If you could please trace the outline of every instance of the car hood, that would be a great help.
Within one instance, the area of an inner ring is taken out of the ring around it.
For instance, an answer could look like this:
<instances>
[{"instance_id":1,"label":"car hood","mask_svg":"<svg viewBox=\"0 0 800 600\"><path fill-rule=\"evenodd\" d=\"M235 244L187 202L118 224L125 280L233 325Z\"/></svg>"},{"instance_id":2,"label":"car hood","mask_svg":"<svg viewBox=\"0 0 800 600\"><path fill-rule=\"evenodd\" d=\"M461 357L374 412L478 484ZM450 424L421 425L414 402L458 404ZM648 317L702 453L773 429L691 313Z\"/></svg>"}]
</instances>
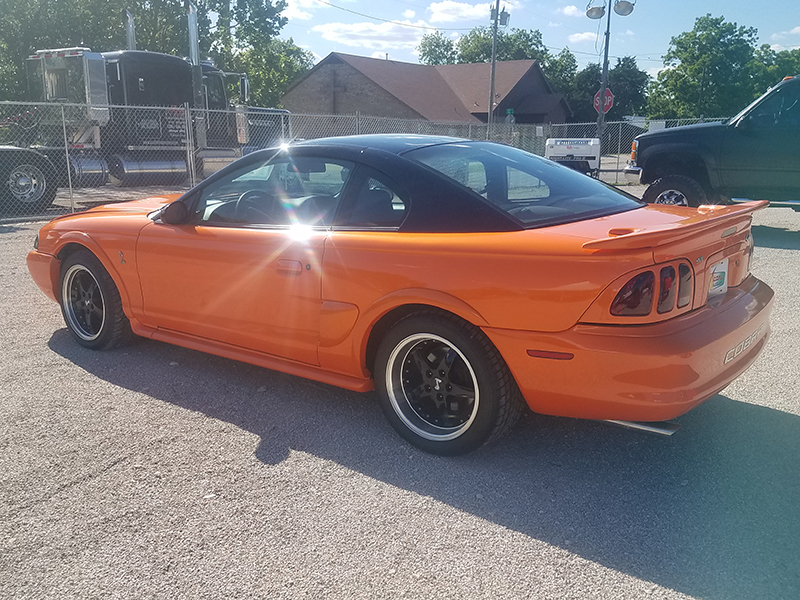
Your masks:
<instances>
[{"instance_id":1,"label":"car hood","mask_svg":"<svg viewBox=\"0 0 800 600\"><path fill-rule=\"evenodd\" d=\"M651 143L664 140L670 140L674 138L683 138L687 136L693 139L697 137L714 137L721 134L727 126L725 122L712 122L666 128L653 131L649 131L639 135L637 139Z\"/></svg>"},{"instance_id":2,"label":"car hood","mask_svg":"<svg viewBox=\"0 0 800 600\"><path fill-rule=\"evenodd\" d=\"M147 214L181 197L181 194L166 194L168 195L154 196L132 201L101 205L88 210L85 214L96 214L100 213L113 214L126 213L143 214Z\"/></svg>"}]
</instances>

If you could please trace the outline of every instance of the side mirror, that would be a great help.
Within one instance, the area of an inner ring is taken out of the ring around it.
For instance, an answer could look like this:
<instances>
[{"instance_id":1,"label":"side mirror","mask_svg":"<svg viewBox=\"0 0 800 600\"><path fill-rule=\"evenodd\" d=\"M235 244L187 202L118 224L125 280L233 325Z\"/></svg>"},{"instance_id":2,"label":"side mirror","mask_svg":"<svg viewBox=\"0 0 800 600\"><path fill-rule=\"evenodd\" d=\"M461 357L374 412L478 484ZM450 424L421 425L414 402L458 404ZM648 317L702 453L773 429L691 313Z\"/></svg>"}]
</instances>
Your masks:
<instances>
[{"instance_id":1,"label":"side mirror","mask_svg":"<svg viewBox=\"0 0 800 600\"><path fill-rule=\"evenodd\" d=\"M174 201L165 207L160 214L161 221L167 224L174 225L179 225L184 223L188 216L188 210L185 203L178 201Z\"/></svg>"}]
</instances>

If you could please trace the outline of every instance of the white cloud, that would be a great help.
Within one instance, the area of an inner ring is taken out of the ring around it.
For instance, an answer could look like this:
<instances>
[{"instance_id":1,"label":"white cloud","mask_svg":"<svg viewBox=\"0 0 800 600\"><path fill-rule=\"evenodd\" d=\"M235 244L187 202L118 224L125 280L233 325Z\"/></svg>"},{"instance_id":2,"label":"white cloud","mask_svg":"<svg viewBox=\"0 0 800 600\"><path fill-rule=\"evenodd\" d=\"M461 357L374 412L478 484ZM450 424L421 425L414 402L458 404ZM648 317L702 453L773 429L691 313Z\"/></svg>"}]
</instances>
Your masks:
<instances>
[{"instance_id":1,"label":"white cloud","mask_svg":"<svg viewBox=\"0 0 800 600\"><path fill-rule=\"evenodd\" d=\"M413 50L420 42L425 29L405 27L394 23L356 23L352 24L338 23L329 23L313 27L312 31L321 34L324 39L347 46L379 51L398 50ZM429 27L427 23L423 21L412 23L406 20L406 23L422 27Z\"/></svg>"},{"instance_id":2,"label":"white cloud","mask_svg":"<svg viewBox=\"0 0 800 600\"><path fill-rule=\"evenodd\" d=\"M800 35L800 25L788 31L784 31L772 34L770 38L774 41L777 41L785 38L791 35Z\"/></svg>"},{"instance_id":3,"label":"white cloud","mask_svg":"<svg viewBox=\"0 0 800 600\"><path fill-rule=\"evenodd\" d=\"M564 7L557 10L557 13L559 13L569 17L584 17L585 13L577 7L573 5L569 5Z\"/></svg>"},{"instance_id":4,"label":"white cloud","mask_svg":"<svg viewBox=\"0 0 800 600\"><path fill-rule=\"evenodd\" d=\"M561 25L561 23L551 21L549 22L548 23L548 27L554 28L556 27L560 27Z\"/></svg>"},{"instance_id":5,"label":"white cloud","mask_svg":"<svg viewBox=\"0 0 800 600\"><path fill-rule=\"evenodd\" d=\"M597 34L594 32L586 32L580 33L572 34L568 36L568 41L571 43L593 42L597 41Z\"/></svg>"},{"instance_id":6,"label":"white cloud","mask_svg":"<svg viewBox=\"0 0 800 600\"><path fill-rule=\"evenodd\" d=\"M313 18L313 14L304 9L318 8L322 8L326 5L319 4L316 0L287 0L287 7L281 15L290 20L309 20Z\"/></svg>"},{"instance_id":7,"label":"white cloud","mask_svg":"<svg viewBox=\"0 0 800 600\"><path fill-rule=\"evenodd\" d=\"M463 21L484 20L489 21L489 6L487 3L477 4L472 4L450 0L443 0L445 1L432 3L427 9L431 14L430 21L433 23L445 23Z\"/></svg>"},{"instance_id":8,"label":"white cloud","mask_svg":"<svg viewBox=\"0 0 800 600\"><path fill-rule=\"evenodd\" d=\"M403 14L404 17L408 19L410 19L414 17L416 13L412 10L406 10Z\"/></svg>"},{"instance_id":9,"label":"white cloud","mask_svg":"<svg viewBox=\"0 0 800 600\"><path fill-rule=\"evenodd\" d=\"M635 35L633 31L629 29L625 31L624 35L627 36L631 37Z\"/></svg>"}]
</instances>

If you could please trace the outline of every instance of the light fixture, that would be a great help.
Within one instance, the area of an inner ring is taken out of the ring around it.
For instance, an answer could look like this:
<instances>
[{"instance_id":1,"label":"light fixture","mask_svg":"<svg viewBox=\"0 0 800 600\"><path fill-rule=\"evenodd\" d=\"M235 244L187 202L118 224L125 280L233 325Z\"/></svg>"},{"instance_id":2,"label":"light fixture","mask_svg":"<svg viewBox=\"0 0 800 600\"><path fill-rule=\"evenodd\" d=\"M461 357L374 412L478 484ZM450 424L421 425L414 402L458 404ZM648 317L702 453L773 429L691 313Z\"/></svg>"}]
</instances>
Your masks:
<instances>
[{"instance_id":1,"label":"light fixture","mask_svg":"<svg viewBox=\"0 0 800 600\"><path fill-rule=\"evenodd\" d=\"M586 11L586 16L591 19L596 20L601 19L605 14L605 6L597 6L593 7L589 6Z\"/></svg>"},{"instance_id":2,"label":"light fixture","mask_svg":"<svg viewBox=\"0 0 800 600\"><path fill-rule=\"evenodd\" d=\"M614 6L614 10L618 15L623 16L628 16L633 12L634 8L634 4L626 0L617 0Z\"/></svg>"}]
</instances>

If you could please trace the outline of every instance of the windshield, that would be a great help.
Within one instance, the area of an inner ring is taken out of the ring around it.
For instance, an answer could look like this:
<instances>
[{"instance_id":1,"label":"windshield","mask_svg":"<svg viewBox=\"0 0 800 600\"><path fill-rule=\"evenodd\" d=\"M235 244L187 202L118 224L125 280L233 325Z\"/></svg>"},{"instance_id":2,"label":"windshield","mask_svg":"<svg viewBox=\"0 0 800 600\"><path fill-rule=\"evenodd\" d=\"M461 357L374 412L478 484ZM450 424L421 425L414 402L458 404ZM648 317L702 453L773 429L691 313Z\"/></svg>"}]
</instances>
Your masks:
<instances>
[{"instance_id":1,"label":"windshield","mask_svg":"<svg viewBox=\"0 0 800 600\"><path fill-rule=\"evenodd\" d=\"M537 227L594 218L638 208L643 204L633 197L589 177L545 159L515 148L494 143L466 142L431 146L407 152L406 157L424 164L471 190L518 220L526 227Z\"/></svg>"}]
</instances>

